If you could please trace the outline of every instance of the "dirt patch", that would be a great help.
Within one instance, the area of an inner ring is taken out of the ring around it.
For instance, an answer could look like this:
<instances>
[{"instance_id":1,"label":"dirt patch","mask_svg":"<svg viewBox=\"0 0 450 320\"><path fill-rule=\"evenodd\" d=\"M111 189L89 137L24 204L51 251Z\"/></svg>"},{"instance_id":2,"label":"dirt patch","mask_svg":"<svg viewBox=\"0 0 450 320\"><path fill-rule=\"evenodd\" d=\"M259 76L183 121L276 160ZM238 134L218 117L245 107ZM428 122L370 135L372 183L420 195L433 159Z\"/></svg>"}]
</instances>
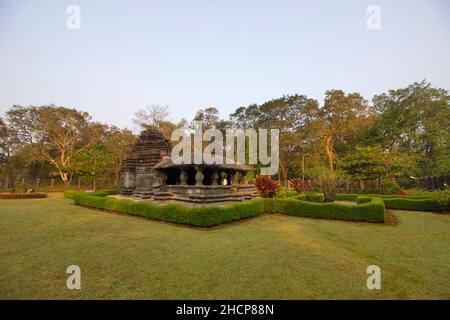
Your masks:
<instances>
[{"instance_id":1,"label":"dirt patch","mask_svg":"<svg viewBox=\"0 0 450 320\"><path fill-rule=\"evenodd\" d=\"M399 224L399 220L398 219L392 212L392 210L387 210L386 220L384 224L386 225L393 226L397 226Z\"/></svg>"}]
</instances>

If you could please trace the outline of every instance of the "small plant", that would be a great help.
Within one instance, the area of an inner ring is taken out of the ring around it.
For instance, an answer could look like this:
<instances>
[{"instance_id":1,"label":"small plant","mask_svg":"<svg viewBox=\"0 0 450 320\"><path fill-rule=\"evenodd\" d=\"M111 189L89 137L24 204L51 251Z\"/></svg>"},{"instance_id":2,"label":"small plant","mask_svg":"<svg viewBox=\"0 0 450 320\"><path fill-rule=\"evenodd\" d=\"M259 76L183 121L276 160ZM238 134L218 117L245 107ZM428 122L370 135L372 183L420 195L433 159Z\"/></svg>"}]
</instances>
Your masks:
<instances>
[{"instance_id":1,"label":"small plant","mask_svg":"<svg viewBox=\"0 0 450 320\"><path fill-rule=\"evenodd\" d=\"M277 181L273 180L270 176L257 176L252 180L255 185L260 195L264 198L271 198L278 194L280 190L280 185L279 181Z\"/></svg>"},{"instance_id":2,"label":"small plant","mask_svg":"<svg viewBox=\"0 0 450 320\"><path fill-rule=\"evenodd\" d=\"M306 188L306 185L304 180L300 178L296 178L289 180L289 181L296 192L301 193L305 192Z\"/></svg>"},{"instance_id":3,"label":"small plant","mask_svg":"<svg viewBox=\"0 0 450 320\"><path fill-rule=\"evenodd\" d=\"M18 193L26 193L28 190L28 184L24 181L23 181L19 183L15 189L15 192Z\"/></svg>"},{"instance_id":4,"label":"small plant","mask_svg":"<svg viewBox=\"0 0 450 320\"><path fill-rule=\"evenodd\" d=\"M388 181L383 181L382 185L382 189L384 194L395 194L401 191L401 189L398 183L394 180L386 180Z\"/></svg>"}]
</instances>

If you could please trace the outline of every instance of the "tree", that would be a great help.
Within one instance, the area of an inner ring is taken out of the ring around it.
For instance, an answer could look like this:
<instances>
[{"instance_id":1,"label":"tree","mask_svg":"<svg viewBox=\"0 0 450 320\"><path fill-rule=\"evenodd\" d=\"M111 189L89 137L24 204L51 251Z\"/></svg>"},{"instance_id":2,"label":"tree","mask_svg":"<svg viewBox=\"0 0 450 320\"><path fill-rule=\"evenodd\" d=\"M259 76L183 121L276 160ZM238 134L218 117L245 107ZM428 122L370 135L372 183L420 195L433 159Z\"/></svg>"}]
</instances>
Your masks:
<instances>
[{"instance_id":1,"label":"tree","mask_svg":"<svg viewBox=\"0 0 450 320\"><path fill-rule=\"evenodd\" d=\"M244 107L238 108L235 113L230 115L230 119L232 124L239 128L274 128L280 130L280 144L279 148L280 164L280 169L279 178L283 181L283 185L287 186L288 182L289 170L294 171L300 166L301 155L307 148L307 142L305 132L312 124L316 120L319 113L319 109L317 101L304 95L287 95L280 98L270 100L260 105L254 104ZM293 171L291 175L297 175Z\"/></svg>"},{"instance_id":2,"label":"tree","mask_svg":"<svg viewBox=\"0 0 450 320\"><path fill-rule=\"evenodd\" d=\"M148 105L144 108L135 113L135 118L133 119L133 123L138 124L140 128L144 130L151 127L155 127L162 131L165 137L170 140L173 131L177 129L186 125L187 121L183 118L177 124L169 120L169 110L168 106L154 105Z\"/></svg>"},{"instance_id":3,"label":"tree","mask_svg":"<svg viewBox=\"0 0 450 320\"><path fill-rule=\"evenodd\" d=\"M151 126L160 127L167 122L168 122L169 110L168 106L156 105L148 105L144 108L139 110L135 113L135 117L132 122L140 126L143 130Z\"/></svg>"},{"instance_id":4,"label":"tree","mask_svg":"<svg viewBox=\"0 0 450 320\"><path fill-rule=\"evenodd\" d=\"M10 154L10 134L9 129L2 118L0 118L0 165L6 162Z\"/></svg>"},{"instance_id":5,"label":"tree","mask_svg":"<svg viewBox=\"0 0 450 320\"><path fill-rule=\"evenodd\" d=\"M88 177L92 179L93 183L93 189L95 192L96 186L96 180L105 173L108 167L114 165L116 162L116 157L112 154L105 151L105 146L101 144L95 144L77 152L73 156L73 160L70 165L70 171L84 177Z\"/></svg>"},{"instance_id":6,"label":"tree","mask_svg":"<svg viewBox=\"0 0 450 320\"><path fill-rule=\"evenodd\" d=\"M114 155L115 161L113 165L114 183L115 186L118 186L119 182L120 171L124 163L125 157L131 149L133 145L136 140L136 138L130 130L126 129L120 129L112 125L107 132L106 135L105 150L110 153Z\"/></svg>"},{"instance_id":7,"label":"tree","mask_svg":"<svg viewBox=\"0 0 450 320\"><path fill-rule=\"evenodd\" d=\"M330 90L325 92L325 99L321 114L322 129L325 151L328 161L328 165L331 172L334 172L335 145L337 140L344 140L347 135L357 137L357 131L369 123L372 111L365 99L358 93L351 93L346 95L342 90Z\"/></svg>"},{"instance_id":8,"label":"tree","mask_svg":"<svg viewBox=\"0 0 450 320\"><path fill-rule=\"evenodd\" d=\"M419 83L415 83L405 88L394 90L378 95L373 98L374 107L379 116L378 121L371 130L369 143L374 142L380 144L394 154L415 159L416 163L412 166L416 171L408 174L419 175L448 174L445 164L449 162L448 158L450 146L450 97L448 91L440 88L435 88L424 80Z\"/></svg>"},{"instance_id":9,"label":"tree","mask_svg":"<svg viewBox=\"0 0 450 320\"><path fill-rule=\"evenodd\" d=\"M356 179L369 180L379 180L380 194L382 191L382 179L386 178L393 177L399 172L400 168L399 159L397 159L392 155L382 150L382 148L378 146L369 146L365 147L356 147L354 152L346 156L342 161L341 167L347 172L347 174Z\"/></svg>"},{"instance_id":10,"label":"tree","mask_svg":"<svg viewBox=\"0 0 450 320\"><path fill-rule=\"evenodd\" d=\"M219 115L219 111L214 107L208 107L198 111L194 117L194 121L202 122L202 124L203 128L207 129L211 128L215 128L219 121L220 120Z\"/></svg>"},{"instance_id":11,"label":"tree","mask_svg":"<svg viewBox=\"0 0 450 320\"><path fill-rule=\"evenodd\" d=\"M98 124L92 123L90 115L86 112L81 112L74 109L50 105L37 107L33 106L26 107L18 106L14 106L6 114L12 130L16 132L18 138L23 143L28 143L32 145L36 154L39 158L48 162L55 168L65 185L70 182L70 173L69 169L73 156L84 149L92 145L98 139L104 126Z\"/></svg>"}]
</instances>

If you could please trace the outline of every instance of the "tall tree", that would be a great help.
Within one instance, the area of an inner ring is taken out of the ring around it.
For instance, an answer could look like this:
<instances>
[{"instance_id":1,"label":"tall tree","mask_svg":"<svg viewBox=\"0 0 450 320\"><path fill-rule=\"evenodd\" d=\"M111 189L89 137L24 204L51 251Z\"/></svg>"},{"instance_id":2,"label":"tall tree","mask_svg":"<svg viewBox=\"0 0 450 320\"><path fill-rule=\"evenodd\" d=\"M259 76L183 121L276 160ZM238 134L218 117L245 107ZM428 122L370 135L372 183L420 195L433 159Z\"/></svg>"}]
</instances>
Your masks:
<instances>
[{"instance_id":1,"label":"tall tree","mask_svg":"<svg viewBox=\"0 0 450 320\"><path fill-rule=\"evenodd\" d=\"M113 164L114 184L116 186L118 186L119 182L120 171L124 163L125 156L131 149L136 138L130 130L126 129L121 129L115 126L111 126L106 134L105 151L109 152L115 156L115 160Z\"/></svg>"},{"instance_id":2,"label":"tall tree","mask_svg":"<svg viewBox=\"0 0 450 320\"><path fill-rule=\"evenodd\" d=\"M218 109L214 107L208 107L198 111L194 117L193 121L197 121L202 122L203 129L204 128L215 128L218 123L220 119Z\"/></svg>"},{"instance_id":3,"label":"tall tree","mask_svg":"<svg viewBox=\"0 0 450 320\"><path fill-rule=\"evenodd\" d=\"M366 125L370 122L370 118L372 114L372 110L365 99L358 93L345 94L342 90L330 90L325 92L325 99L320 121L322 122L322 128L321 132L323 136L325 151L328 161L328 165L331 172L334 172L335 148L336 141L343 141L347 135L356 139L358 130Z\"/></svg>"},{"instance_id":4,"label":"tall tree","mask_svg":"<svg viewBox=\"0 0 450 320\"><path fill-rule=\"evenodd\" d=\"M374 107L379 115L379 120L372 130L372 139L381 144L395 154L402 154L416 160L416 172L410 174L420 175L447 174L446 168L439 165L448 163L448 151L450 147L450 97L448 91L440 88L435 88L424 80L419 83L415 83L405 88L394 90L378 95L373 98Z\"/></svg>"},{"instance_id":5,"label":"tall tree","mask_svg":"<svg viewBox=\"0 0 450 320\"><path fill-rule=\"evenodd\" d=\"M400 167L401 159L397 158L393 155L385 151L380 146L369 146L365 147L356 147L354 151L346 155L341 162L341 167L345 170L347 174L356 179L369 180L379 180L380 194L382 191L382 179L393 177L399 173L401 166Z\"/></svg>"},{"instance_id":6,"label":"tall tree","mask_svg":"<svg viewBox=\"0 0 450 320\"><path fill-rule=\"evenodd\" d=\"M79 151L74 154L72 161L69 166L69 170L81 176L87 177L92 179L92 187L95 192L96 189L96 180L100 177L105 173L109 166L114 165L116 162L115 156L111 153L105 152L105 146L101 144L94 144L94 145Z\"/></svg>"},{"instance_id":7,"label":"tall tree","mask_svg":"<svg viewBox=\"0 0 450 320\"><path fill-rule=\"evenodd\" d=\"M73 156L77 153L93 144L99 137L102 126L92 123L90 115L86 112L82 112L72 109L51 105L38 107L34 106L25 107L19 106L15 106L10 110L6 114L11 127L17 133L23 143L30 143L34 148L36 155L41 159L49 162L57 171L62 180L65 185L70 182L70 173L69 168Z\"/></svg>"}]
</instances>

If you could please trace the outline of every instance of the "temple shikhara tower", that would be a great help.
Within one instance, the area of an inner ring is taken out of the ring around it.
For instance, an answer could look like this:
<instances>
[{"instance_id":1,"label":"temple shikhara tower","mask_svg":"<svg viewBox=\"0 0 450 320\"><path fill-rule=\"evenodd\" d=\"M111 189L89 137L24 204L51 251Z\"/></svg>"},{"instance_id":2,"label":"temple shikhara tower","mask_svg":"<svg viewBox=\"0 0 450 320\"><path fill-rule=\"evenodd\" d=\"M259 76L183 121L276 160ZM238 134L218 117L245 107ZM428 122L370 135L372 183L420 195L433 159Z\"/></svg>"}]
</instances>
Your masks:
<instances>
[{"instance_id":1,"label":"temple shikhara tower","mask_svg":"<svg viewBox=\"0 0 450 320\"><path fill-rule=\"evenodd\" d=\"M134 198L149 199L159 202L217 203L233 201L242 201L256 197L256 190L254 185L246 182L245 175L251 168L242 164L174 164L170 158L172 147L171 142L164 137L163 133L156 128L149 128L142 132L138 140L133 146L126 158L121 173L120 195Z\"/></svg>"}]
</instances>

